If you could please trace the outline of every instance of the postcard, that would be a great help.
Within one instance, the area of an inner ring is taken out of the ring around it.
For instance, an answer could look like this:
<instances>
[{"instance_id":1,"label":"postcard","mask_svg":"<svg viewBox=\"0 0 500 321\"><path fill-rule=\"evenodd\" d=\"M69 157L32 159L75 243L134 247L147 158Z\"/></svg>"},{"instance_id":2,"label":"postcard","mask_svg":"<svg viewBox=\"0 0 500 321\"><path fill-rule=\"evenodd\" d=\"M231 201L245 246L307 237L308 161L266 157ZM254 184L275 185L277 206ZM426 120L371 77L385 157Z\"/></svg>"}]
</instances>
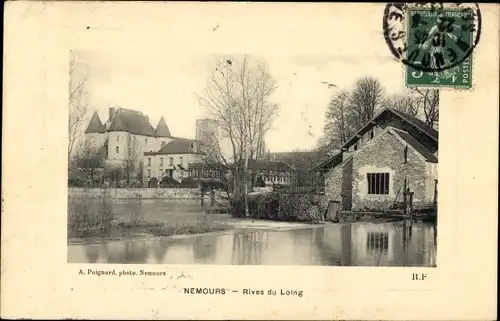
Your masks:
<instances>
[{"instance_id":1,"label":"postcard","mask_svg":"<svg viewBox=\"0 0 500 321\"><path fill-rule=\"evenodd\" d=\"M6 3L5 25L2 196L2 318L230 319L495 320L496 309L499 77L499 4L455 3L294 3L43 2L19 1Z\"/></svg>"}]
</instances>

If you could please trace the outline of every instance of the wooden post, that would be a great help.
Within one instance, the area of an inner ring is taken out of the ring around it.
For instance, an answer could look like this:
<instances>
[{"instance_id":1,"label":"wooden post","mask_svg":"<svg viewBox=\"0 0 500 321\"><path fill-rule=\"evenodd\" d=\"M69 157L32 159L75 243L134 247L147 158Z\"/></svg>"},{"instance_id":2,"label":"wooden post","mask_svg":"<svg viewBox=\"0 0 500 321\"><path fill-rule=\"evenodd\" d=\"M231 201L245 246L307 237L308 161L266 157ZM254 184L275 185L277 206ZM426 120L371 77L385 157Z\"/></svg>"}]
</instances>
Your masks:
<instances>
[{"instance_id":1,"label":"wooden post","mask_svg":"<svg viewBox=\"0 0 500 321\"><path fill-rule=\"evenodd\" d=\"M409 214L411 218L413 215L413 194L415 193L411 192L410 191L408 187L409 201L409 210L408 208Z\"/></svg>"},{"instance_id":2,"label":"wooden post","mask_svg":"<svg viewBox=\"0 0 500 321\"><path fill-rule=\"evenodd\" d=\"M215 192L213 184L210 189L210 201L211 199L210 205L211 207L215 206Z\"/></svg>"},{"instance_id":3,"label":"wooden post","mask_svg":"<svg viewBox=\"0 0 500 321\"><path fill-rule=\"evenodd\" d=\"M205 206L204 205L204 195L205 189L204 191L204 186L201 182L200 184L201 196L201 207Z\"/></svg>"},{"instance_id":4,"label":"wooden post","mask_svg":"<svg viewBox=\"0 0 500 321\"><path fill-rule=\"evenodd\" d=\"M433 206L435 211L437 212L437 199L438 193L437 189L438 181L436 178L434 181L435 182L434 193Z\"/></svg>"},{"instance_id":5,"label":"wooden post","mask_svg":"<svg viewBox=\"0 0 500 321\"><path fill-rule=\"evenodd\" d=\"M404 215L407 215L408 214L407 211L408 206L407 205L408 201L407 203L407 194L406 187L403 192L403 204L404 208L403 206Z\"/></svg>"}]
</instances>

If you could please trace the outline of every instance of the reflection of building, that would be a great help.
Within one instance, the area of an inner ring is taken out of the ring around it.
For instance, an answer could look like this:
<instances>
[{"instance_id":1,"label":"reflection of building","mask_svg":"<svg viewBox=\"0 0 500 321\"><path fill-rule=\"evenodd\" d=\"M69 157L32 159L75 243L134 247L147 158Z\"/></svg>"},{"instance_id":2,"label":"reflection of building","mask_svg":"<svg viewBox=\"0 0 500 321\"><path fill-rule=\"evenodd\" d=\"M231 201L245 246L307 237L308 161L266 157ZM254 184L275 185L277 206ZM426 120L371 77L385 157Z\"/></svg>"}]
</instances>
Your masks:
<instances>
[{"instance_id":1,"label":"reflection of building","mask_svg":"<svg viewBox=\"0 0 500 321\"><path fill-rule=\"evenodd\" d=\"M330 159L317 166L314 170L325 174L325 194L328 200L335 200L340 201L344 210L369 208L374 209L385 209L397 202L402 200L405 181L414 194L413 199L415 204L433 205L437 176L438 132L416 118L389 108L385 108L366 124L352 137L343 144L342 149Z\"/></svg>"}]
</instances>

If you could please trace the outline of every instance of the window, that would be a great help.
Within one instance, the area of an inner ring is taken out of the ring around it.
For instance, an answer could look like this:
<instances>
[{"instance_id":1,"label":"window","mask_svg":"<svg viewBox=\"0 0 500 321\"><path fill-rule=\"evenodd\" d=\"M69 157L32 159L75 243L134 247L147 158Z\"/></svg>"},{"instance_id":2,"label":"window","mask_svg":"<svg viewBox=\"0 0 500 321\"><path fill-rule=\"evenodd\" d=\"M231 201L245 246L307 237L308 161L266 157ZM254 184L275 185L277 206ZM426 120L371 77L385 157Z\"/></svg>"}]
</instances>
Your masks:
<instances>
[{"instance_id":1,"label":"window","mask_svg":"<svg viewBox=\"0 0 500 321\"><path fill-rule=\"evenodd\" d=\"M130 146L128 149L128 155L131 156L132 154L132 149Z\"/></svg>"},{"instance_id":2,"label":"window","mask_svg":"<svg viewBox=\"0 0 500 321\"><path fill-rule=\"evenodd\" d=\"M151 158L148 158L148 166L151 166Z\"/></svg>"},{"instance_id":3,"label":"window","mask_svg":"<svg viewBox=\"0 0 500 321\"><path fill-rule=\"evenodd\" d=\"M116 153L119 153L119 146L116 146Z\"/></svg>"},{"instance_id":4,"label":"window","mask_svg":"<svg viewBox=\"0 0 500 321\"><path fill-rule=\"evenodd\" d=\"M181 165L182 167L183 163L183 157L180 157L179 160L179 165Z\"/></svg>"},{"instance_id":5,"label":"window","mask_svg":"<svg viewBox=\"0 0 500 321\"><path fill-rule=\"evenodd\" d=\"M389 194L389 173L369 173L367 174L368 186L368 194Z\"/></svg>"},{"instance_id":6,"label":"window","mask_svg":"<svg viewBox=\"0 0 500 321\"><path fill-rule=\"evenodd\" d=\"M148 169L147 171L148 175L147 173L148 177L151 177L151 169Z\"/></svg>"},{"instance_id":7,"label":"window","mask_svg":"<svg viewBox=\"0 0 500 321\"><path fill-rule=\"evenodd\" d=\"M408 146L406 145L404 149L404 164L408 163L407 162L408 154Z\"/></svg>"},{"instance_id":8,"label":"window","mask_svg":"<svg viewBox=\"0 0 500 321\"><path fill-rule=\"evenodd\" d=\"M147 137L146 139L145 137L145 143L149 142L148 141Z\"/></svg>"},{"instance_id":9,"label":"window","mask_svg":"<svg viewBox=\"0 0 500 321\"><path fill-rule=\"evenodd\" d=\"M163 158L160 158L160 166L163 166Z\"/></svg>"},{"instance_id":10,"label":"window","mask_svg":"<svg viewBox=\"0 0 500 321\"><path fill-rule=\"evenodd\" d=\"M159 177L162 177L163 173L163 170L161 169L159 169Z\"/></svg>"},{"instance_id":11,"label":"window","mask_svg":"<svg viewBox=\"0 0 500 321\"><path fill-rule=\"evenodd\" d=\"M117 142L119 142L119 138L120 138L118 134L117 136Z\"/></svg>"},{"instance_id":12,"label":"window","mask_svg":"<svg viewBox=\"0 0 500 321\"><path fill-rule=\"evenodd\" d=\"M172 166L174 162L174 161L173 157L170 157L170 165Z\"/></svg>"}]
</instances>

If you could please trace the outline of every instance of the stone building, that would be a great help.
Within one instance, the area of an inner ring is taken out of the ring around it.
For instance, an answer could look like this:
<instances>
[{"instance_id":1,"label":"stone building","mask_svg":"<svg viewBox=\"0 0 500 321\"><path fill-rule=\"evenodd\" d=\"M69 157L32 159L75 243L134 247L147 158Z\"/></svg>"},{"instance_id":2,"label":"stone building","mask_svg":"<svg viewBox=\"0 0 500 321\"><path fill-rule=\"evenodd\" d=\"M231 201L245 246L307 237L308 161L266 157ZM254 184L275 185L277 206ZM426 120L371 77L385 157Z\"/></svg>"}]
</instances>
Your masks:
<instances>
[{"instance_id":1,"label":"stone building","mask_svg":"<svg viewBox=\"0 0 500 321\"><path fill-rule=\"evenodd\" d=\"M198 141L191 139L174 137L171 133L163 116L155 129L151 124L148 116L138 111L122 108L109 108L109 118L103 125L96 110L92 117L85 132L85 143L87 148L104 150L105 160L108 166L134 168L134 174L138 174L142 166L145 180L155 177L160 180L166 175L173 176L175 168L180 169L179 165L187 170L190 162L198 161L203 154L201 146Z\"/></svg>"},{"instance_id":2,"label":"stone building","mask_svg":"<svg viewBox=\"0 0 500 321\"><path fill-rule=\"evenodd\" d=\"M202 119L196 119L196 140L200 142L205 146L204 150L209 158L214 162L218 162L220 159L220 152L217 145L220 141L219 132L219 127L217 121L209 118Z\"/></svg>"},{"instance_id":3,"label":"stone building","mask_svg":"<svg viewBox=\"0 0 500 321\"><path fill-rule=\"evenodd\" d=\"M325 174L325 201L340 201L343 210L377 209L387 209L397 203L402 202L405 185L414 193L413 199L415 205L433 205L437 183L438 143L438 132L417 118L389 108L385 108L379 112L354 135L343 144L340 151L330 158L312 170Z\"/></svg>"},{"instance_id":4,"label":"stone building","mask_svg":"<svg viewBox=\"0 0 500 321\"><path fill-rule=\"evenodd\" d=\"M197 164L202 162L206 154L201 150L201 146L198 141L184 138L176 138L155 152L145 152L144 171L147 180L155 176L159 181L164 177L168 177L180 180L189 176L189 169L191 164Z\"/></svg>"}]
</instances>

